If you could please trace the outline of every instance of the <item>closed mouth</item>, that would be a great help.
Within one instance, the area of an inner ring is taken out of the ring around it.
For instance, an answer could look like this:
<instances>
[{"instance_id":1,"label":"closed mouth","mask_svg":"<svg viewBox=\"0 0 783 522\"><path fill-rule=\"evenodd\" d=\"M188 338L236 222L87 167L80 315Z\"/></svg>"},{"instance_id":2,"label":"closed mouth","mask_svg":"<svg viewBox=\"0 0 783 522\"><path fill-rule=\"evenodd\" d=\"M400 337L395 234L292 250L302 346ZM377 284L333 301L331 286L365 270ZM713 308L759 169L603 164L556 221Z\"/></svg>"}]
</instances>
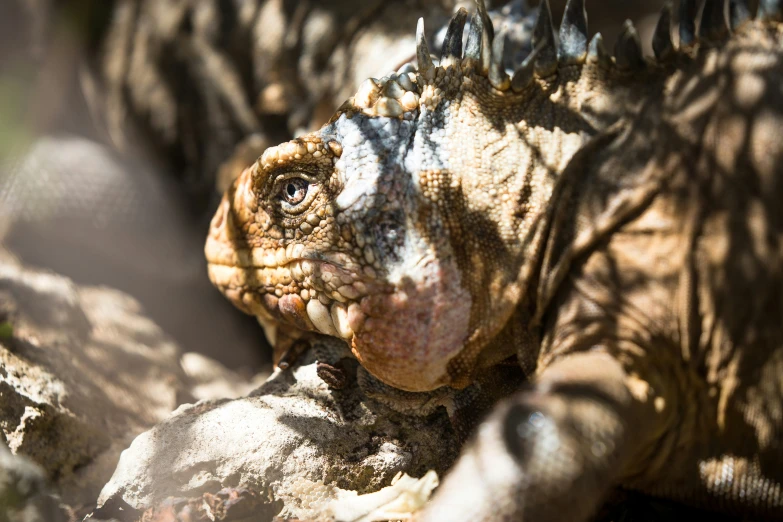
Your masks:
<instances>
[{"instance_id":1,"label":"closed mouth","mask_svg":"<svg viewBox=\"0 0 783 522\"><path fill-rule=\"evenodd\" d=\"M237 249L232 245L213 239L207 246L208 273L211 281L218 288L240 309L267 321L282 321L304 330L312 330L349 340L353 337L355 328L360 326L363 319L358 302L367 295L367 287L360 277L330 260L311 259L303 246L291 245L285 248L245 248Z\"/></svg>"}]
</instances>

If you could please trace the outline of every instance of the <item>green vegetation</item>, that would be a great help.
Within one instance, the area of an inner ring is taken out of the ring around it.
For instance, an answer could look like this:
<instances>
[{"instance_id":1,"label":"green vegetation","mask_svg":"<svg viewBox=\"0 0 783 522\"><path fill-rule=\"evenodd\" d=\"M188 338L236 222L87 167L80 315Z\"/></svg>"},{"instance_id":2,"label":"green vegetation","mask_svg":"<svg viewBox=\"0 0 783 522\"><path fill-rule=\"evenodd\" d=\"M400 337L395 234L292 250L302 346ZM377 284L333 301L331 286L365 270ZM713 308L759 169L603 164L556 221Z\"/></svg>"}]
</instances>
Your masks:
<instances>
[{"instance_id":1,"label":"green vegetation","mask_svg":"<svg viewBox=\"0 0 783 522\"><path fill-rule=\"evenodd\" d=\"M5 339L9 339L13 337L14 330L12 323L5 321L7 322L0 322L0 340Z\"/></svg>"}]
</instances>

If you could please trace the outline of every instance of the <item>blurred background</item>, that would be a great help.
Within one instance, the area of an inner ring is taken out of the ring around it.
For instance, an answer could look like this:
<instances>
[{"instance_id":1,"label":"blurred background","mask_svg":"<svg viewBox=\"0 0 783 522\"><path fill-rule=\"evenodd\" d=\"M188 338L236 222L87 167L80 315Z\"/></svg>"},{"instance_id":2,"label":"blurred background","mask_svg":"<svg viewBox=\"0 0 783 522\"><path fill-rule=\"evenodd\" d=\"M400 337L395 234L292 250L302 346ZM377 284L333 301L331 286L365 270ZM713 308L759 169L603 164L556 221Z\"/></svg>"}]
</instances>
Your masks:
<instances>
[{"instance_id":1,"label":"blurred background","mask_svg":"<svg viewBox=\"0 0 783 522\"><path fill-rule=\"evenodd\" d=\"M106 0L1 0L0 5L0 245L27 266L50 269L81 284L110 286L136 297L148 315L186 351L201 352L248 376L269 367L271 356L259 325L232 307L208 282L202 248L211 215L226 185L265 148L320 126L366 77L380 77L413 58L416 20L422 15L436 55L451 13L463 5L472 10L471 2L451 0ZM649 55L651 35L663 0L604 0L587 2L591 32L601 31L610 49L625 19L634 20ZM515 27L509 62L525 50L537 3L488 1L496 25L505 23ZM561 18L565 0L551 1L556 21Z\"/></svg>"}]
</instances>

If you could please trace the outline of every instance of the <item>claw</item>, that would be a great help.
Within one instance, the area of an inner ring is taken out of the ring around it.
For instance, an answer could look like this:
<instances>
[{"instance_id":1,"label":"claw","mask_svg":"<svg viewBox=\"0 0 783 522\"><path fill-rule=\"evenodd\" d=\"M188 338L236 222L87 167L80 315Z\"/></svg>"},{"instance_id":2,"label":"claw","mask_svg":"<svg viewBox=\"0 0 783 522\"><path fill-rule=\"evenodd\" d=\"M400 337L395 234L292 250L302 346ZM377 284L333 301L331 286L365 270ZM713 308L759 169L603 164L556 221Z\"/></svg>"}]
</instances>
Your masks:
<instances>
[{"instance_id":1,"label":"claw","mask_svg":"<svg viewBox=\"0 0 783 522\"><path fill-rule=\"evenodd\" d=\"M286 370L296 363L300 356L310 348L310 343L305 340L296 340L291 345L284 349L276 365L279 369Z\"/></svg>"}]
</instances>

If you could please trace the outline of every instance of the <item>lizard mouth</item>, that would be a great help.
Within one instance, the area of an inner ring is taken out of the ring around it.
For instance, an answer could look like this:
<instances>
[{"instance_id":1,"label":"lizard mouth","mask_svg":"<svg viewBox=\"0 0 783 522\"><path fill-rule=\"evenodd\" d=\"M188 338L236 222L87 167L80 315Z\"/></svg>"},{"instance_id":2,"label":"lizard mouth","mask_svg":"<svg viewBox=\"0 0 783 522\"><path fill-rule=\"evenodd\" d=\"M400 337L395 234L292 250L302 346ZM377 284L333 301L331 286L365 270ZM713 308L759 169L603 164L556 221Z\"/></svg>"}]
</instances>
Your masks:
<instances>
[{"instance_id":1,"label":"lizard mouth","mask_svg":"<svg viewBox=\"0 0 783 522\"><path fill-rule=\"evenodd\" d=\"M214 239L207 243L208 274L211 281L237 308L266 322L274 321L286 323L302 330L315 331L350 341L364 321L364 315L361 311L360 302L368 293L367 285L358 275L332 262L307 257L304 247L295 245L284 248L246 248L236 249Z\"/></svg>"}]
</instances>

